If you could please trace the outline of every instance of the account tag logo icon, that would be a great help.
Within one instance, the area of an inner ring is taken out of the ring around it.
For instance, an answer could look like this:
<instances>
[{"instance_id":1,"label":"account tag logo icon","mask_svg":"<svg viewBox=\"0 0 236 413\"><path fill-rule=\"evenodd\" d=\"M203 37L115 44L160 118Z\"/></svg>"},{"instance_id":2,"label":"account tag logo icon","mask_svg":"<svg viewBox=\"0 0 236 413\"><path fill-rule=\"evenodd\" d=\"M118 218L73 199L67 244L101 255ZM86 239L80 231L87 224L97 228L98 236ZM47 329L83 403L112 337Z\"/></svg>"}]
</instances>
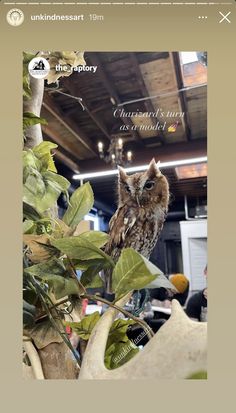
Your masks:
<instances>
[{"instance_id":1,"label":"account tag logo icon","mask_svg":"<svg viewBox=\"0 0 236 413\"><path fill-rule=\"evenodd\" d=\"M13 26L15 27L19 26L23 23L24 19L24 12L23 14L22 10L14 8L14 9L9 10L6 17L8 23Z\"/></svg>"}]
</instances>

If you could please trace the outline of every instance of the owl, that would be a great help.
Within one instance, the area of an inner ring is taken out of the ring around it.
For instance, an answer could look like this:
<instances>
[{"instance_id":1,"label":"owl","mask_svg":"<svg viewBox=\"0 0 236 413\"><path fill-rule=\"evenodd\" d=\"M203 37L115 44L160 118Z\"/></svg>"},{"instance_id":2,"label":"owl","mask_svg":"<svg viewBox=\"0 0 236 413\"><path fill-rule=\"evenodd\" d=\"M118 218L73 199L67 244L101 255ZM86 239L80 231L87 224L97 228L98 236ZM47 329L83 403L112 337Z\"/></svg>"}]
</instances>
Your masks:
<instances>
[{"instance_id":1,"label":"owl","mask_svg":"<svg viewBox=\"0 0 236 413\"><path fill-rule=\"evenodd\" d=\"M116 263L123 248L131 247L144 256L144 257L149 258L162 229L168 209L169 197L169 187L167 179L160 171L154 159L153 158L145 172L128 175L122 167L118 167L119 171L118 184L118 207L109 224L109 241L106 246L105 251L113 258ZM111 275L107 276L107 291L112 292L112 285Z\"/></svg>"}]
</instances>

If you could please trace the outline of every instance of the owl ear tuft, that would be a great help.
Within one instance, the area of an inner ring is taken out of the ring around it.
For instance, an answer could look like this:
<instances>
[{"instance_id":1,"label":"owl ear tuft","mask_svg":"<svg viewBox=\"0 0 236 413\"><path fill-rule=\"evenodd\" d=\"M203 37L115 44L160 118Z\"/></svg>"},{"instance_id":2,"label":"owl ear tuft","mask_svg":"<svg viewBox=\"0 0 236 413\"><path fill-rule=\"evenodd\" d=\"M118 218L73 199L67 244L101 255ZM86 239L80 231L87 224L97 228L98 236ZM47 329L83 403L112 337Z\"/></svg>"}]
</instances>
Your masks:
<instances>
[{"instance_id":1,"label":"owl ear tuft","mask_svg":"<svg viewBox=\"0 0 236 413\"><path fill-rule=\"evenodd\" d=\"M119 175L119 179L123 181L127 181L125 180L129 177L128 176L125 171L124 168L123 168L120 166L118 166Z\"/></svg>"},{"instance_id":2,"label":"owl ear tuft","mask_svg":"<svg viewBox=\"0 0 236 413\"><path fill-rule=\"evenodd\" d=\"M159 161L156 165L156 162L154 158L153 158L149 164L147 171L147 174L149 178L157 176L159 173L160 175L160 171L158 166L160 162Z\"/></svg>"}]
</instances>

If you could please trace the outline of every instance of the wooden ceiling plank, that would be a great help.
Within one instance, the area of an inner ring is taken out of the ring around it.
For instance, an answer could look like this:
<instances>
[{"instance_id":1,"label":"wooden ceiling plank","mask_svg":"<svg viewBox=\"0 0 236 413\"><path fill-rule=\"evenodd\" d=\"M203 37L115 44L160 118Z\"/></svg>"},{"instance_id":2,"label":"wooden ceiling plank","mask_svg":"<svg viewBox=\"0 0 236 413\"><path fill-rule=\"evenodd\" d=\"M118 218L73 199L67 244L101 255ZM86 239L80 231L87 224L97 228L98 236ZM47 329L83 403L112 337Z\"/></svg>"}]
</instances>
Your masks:
<instances>
[{"instance_id":1,"label":"wooden ceiling plank","mask_svg":"<svg viewBox=\"0 0 236 413\"><path fill-rule=\"evenodd\" d=\"M188 106L186 98L184 93L180 92L182 93L179 93L178 98L180 103L181 111L184 112L184 117L180 119L183 119L183 125L185 130L186 138L189 142L191 139L191 133L190 122L189 117L187 112ZM175 76L177 86L178 90L182 89L184 86L182 75L180 59L179 54L178 52L171 52L170 54L170 58L173 68Z\"/></svg>"},{"instance_id":2,"label":"wooden ceiling plank","mask_svg":"<svg viewBox=\"0 0 236 413\"><path fill-rule=\"evenodd\" d=\"M130 59L132 63L132 67L134 68L137 78L137 81L143 96L144 97L148 97L149 95L148 91L145 84L143 77L136 54L132 51L130 54ZM145 103L146 108L147 112L155 112L153 105L151 100L146 100ZM159 138L163 145L164 143L165 145L165 136L162 130L160 130L158 135L157 138ZM155 125L157 121L161 122L160 121L157 117L155 122L151 116L151 118L152 124Z\"/></svg>"},{"instance_id":3,"label":"wooden ceiling plank","mask_svg":"<svg viewBox=\"0 0 236 413\"><path fill-rule=\"evenodd\" d=\"M120 104L122 103L117 93L112 84L110 77L104 67L97 53L91 53L90 56L90 60L93 65L97 66L102 69L99 72L103 84L107 90L109 92L110 96L114 98L117 104ZM137 142L143 146L145 146L143 141L139 134L138 135L137 131L132 129L134 125L131 119L127 117L122 117L121 119L124 124L129 127L129 130L133 137ZM120 108L124 108L121 104Z\"/></svg>"},{"instance_id":4,"label":"wooden ceiling plank","mask_svg":"<svg viewBox=\"0 0 236 413\"><path fill-rule=\"evenodd\" d=\"M53 98L46 93L45 92L43 102L43 106L63 125L82 145L93 155L97 156L97 154L93 148L89 138L81 131L75 122L65 116L60 109Z\"/></svg>"}]
</instances>

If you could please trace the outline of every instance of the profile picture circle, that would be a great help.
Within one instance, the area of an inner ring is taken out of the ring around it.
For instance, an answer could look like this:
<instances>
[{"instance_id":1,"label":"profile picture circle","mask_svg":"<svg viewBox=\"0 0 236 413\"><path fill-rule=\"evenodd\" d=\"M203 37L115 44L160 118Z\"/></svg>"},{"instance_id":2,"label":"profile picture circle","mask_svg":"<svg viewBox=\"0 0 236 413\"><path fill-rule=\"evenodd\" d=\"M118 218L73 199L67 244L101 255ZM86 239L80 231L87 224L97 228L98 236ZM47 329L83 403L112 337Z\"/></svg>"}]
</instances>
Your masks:
<instances>
[{"instance_id":1,"label":"profile picture circle","mask_svg":"<svg viewBox=\"0 0 236 413\"><path fill-rule=\"evenodd\" d=\"M9 10L6 17L8 23L13 26L19 26L23 23L24 19L24 13L19 9L16 8Z\"/></svg>"},{"instance_id":2,"label":"profile picture circle","mask_svg":"<svg viewBox=\"0 0 236 413\"><path fill-rule=\"evenodd\" d=\"M31 60L28 65L28 70L31 76L37 79L41 79L45 78L48 74L50 70L50 66L48 61L44 58L40 57L36 57Z\"/></svg>"}]
</instances>

